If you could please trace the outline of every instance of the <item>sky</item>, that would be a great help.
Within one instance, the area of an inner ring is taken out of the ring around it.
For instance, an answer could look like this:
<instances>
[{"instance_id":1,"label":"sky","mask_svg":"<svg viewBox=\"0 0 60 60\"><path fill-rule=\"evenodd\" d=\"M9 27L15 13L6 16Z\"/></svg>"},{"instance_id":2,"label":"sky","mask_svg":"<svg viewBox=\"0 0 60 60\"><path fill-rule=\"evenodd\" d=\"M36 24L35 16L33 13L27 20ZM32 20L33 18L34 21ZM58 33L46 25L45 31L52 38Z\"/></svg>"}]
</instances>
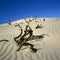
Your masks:
<instances>
[{"instance_id":1,"label":"sky","mask_svg":"<svg viewBox=\"0 0 60 60\"><path fill-rule=\"evenodd\" d=\"M35 16L39 17L50 18L60 18L60 0L0 0L0 24L6 23L10 20L15 21L23 18L32 17L37 17Z\"/></svg>"}]
</instances>

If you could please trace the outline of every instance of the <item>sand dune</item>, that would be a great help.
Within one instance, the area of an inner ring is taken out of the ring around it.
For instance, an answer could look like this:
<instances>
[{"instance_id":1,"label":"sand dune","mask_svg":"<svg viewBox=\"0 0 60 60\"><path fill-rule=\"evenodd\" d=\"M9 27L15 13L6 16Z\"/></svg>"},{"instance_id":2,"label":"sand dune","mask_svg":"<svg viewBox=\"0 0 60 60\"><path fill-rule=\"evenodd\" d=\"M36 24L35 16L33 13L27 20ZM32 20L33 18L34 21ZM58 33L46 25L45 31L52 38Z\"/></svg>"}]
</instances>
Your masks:
<instances>
[{"instance_id":1,"label":"sand dune","mask_svg":"<svg viewBox=\"0 0 60 60\"><path fill-rule=\"evenodd\" d=\"M29 42L35 45L33 46L38 49L39 49L36 53L32 52L29 48L28 46L23 46L21 50L17 52L15 51L17 50L19 46L17 46L15 40L14 42L14 37L18 36L19 34L19 30L18 29L20 28L16 27L15 28L15 23L22 23L20 24L24 31L26 24L27 26L28 22L27 24L24 19L13 22L12 21L12 25L7 24L1 25L0 26L0 40L5 39L9 40L9 42L5 42L4 40L4 42L0 42L0 60L60 60L60 19L58 18L45 18L45 21L43 21L43 18L37 18L36 20L32 20L32 18L30 19L33 21L29 22L30 25L33 30L33 34L36 35L46 34L49 35L44 37L44 38L38 40L38 39L30 41ZM35 29L35 28L37 24L42 24L43 26L43 28ZM27 18L27 22L29 19L30 18ZM38 22L35 22L36 21Z\"/></svg>"}]
</instances>

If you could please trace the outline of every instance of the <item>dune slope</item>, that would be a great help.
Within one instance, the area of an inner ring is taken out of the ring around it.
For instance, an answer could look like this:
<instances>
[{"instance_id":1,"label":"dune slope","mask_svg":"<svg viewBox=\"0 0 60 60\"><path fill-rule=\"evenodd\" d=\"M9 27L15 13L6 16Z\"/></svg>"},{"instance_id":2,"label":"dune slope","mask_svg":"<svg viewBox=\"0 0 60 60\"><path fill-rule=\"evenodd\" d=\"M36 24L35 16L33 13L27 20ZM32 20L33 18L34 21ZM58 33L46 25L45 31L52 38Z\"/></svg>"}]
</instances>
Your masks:
<instances>
[{"instance_id":1,"label":"dune slope","mask_svg":"<svg viewBox=\"0 0 60 60\"><path fill-rule=\"evenodd\" d=\"M19 46L18 47L15 41L14 42L14 37L18 36L19 34L19 30L18 29L20 28L16 27L15 28L15 23L21 23L20 24L24 31L26 25L28 24L25 22L25 20L20 21L12 22L12 25L7 24L5 25L0 25L0 40L5 39L9 40L9 42L5 42L4 40L4 42L0 42L0 60L60 60L60 19L56 18L46 18L44 22L43 19L44 18L39 18L35 20L31 21L33 22L29 22L30 24L30 26L33 30L33 34L35 35L39 35L44 34L49 36L45 36L44 38L38 40L38 39L30 41L29 42L35 45L33 46L38 49L39 49L36 53L32 52L29 48L28 46L23 46L21 50L17 52L15 51L17 50ZM43 28L35 29L35 28L37 24L42 24ZM22 21L24 23L21 24ZM27 21L29 20L28 18ZM23 49L24 48L26 49Z\"/></svg>"}]
</instances>

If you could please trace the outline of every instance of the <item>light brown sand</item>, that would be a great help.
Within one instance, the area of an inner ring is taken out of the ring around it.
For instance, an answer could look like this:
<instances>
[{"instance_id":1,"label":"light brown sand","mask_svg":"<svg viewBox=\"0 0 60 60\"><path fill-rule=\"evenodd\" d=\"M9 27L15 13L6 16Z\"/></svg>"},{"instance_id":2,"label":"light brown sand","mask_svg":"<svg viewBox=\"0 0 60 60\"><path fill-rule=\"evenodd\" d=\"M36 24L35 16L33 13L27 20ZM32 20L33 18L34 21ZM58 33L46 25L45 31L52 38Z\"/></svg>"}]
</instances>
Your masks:
<instances>
[{"instance_id":1,"label":"light brown sand","mask_svg":"<svg viewBox=\"0 0 60 60\"><path fill-rule=\"evenodd\" d=\"M37 53L30 52L32 51L28 48L30 47L26 47L27 48L18 52L15 51L19 48L18 47L15 42L14 40L14 36L15 37L19 35L19 32L18 27L15 27L14 24L17 23L23 22L24 23L20 25L24 28L22 29L25 29L25 26L28 24L24 21L26 20L23 20L14 22L13 21L11 26L7 24L3 25L0 25L0 40L4 39L8 39L10 41L8 42L0 42L0 60L60 60L60 19L56 18L46 18L46 21L43 21L43 18L38 19L40 18L37 19L38 22L32 21L31 23L30 21L30 26L31 26L34 32L33 31L34 35L48 34L50 36L45 36L44 38L39 40L31 41L29 42L35 45L35 47L39 49L37 52ZM44 27L41 29L42 28L38 29L35 29L35 27L37 24L41 24L41 22ZM25 48L25 47L22 47L22 49Z\"/></svg>"}]
</instances>

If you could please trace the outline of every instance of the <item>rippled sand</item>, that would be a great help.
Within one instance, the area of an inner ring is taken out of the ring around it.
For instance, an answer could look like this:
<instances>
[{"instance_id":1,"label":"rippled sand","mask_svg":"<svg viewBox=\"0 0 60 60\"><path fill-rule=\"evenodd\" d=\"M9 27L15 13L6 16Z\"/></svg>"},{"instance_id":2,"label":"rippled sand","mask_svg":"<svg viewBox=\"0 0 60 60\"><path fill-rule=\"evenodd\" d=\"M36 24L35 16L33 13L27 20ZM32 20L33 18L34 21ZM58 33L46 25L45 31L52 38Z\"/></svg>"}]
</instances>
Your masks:
<instances>
[{"instance_id":1,"label":"rippled sand","mask_svg":"<svg viewBox=\"0 0 60 60\"><path fill-rule=\"evenodd\" d=\"M31 26L34 32L33 31L34 35L48 34L50 36L45 36L44 38L39 40L31 41L29 42L35 45L34 47L38 49L39 49L36 53L32 52L29 48L30 47L23 46L21 50L18 52L15 51L17 50L19 46L18 47L14 40L14 36L15 37L19 35L19 32L18 27L16 27L13 25L17 22L17 23L22 22L24 23L20 25L23 27L24 30L27 23L26 24L25 20L20 21L12 22L12 25L4 24L6 25L0 25L0 40L4 39L8 39L10 41L8 42L0 42L0 60L60 60L60 19L56 18L46 18L46 21L43 21L43 18L39 19L36 20L39 22L32 21L31 23L30 21L30 26ZM41 22L44 27L41 29L42 28L39 29L35 29L35 27L37 24L41 24ZM22 49L25 48L27 49Z\"/></svg>"}]
</instances>

